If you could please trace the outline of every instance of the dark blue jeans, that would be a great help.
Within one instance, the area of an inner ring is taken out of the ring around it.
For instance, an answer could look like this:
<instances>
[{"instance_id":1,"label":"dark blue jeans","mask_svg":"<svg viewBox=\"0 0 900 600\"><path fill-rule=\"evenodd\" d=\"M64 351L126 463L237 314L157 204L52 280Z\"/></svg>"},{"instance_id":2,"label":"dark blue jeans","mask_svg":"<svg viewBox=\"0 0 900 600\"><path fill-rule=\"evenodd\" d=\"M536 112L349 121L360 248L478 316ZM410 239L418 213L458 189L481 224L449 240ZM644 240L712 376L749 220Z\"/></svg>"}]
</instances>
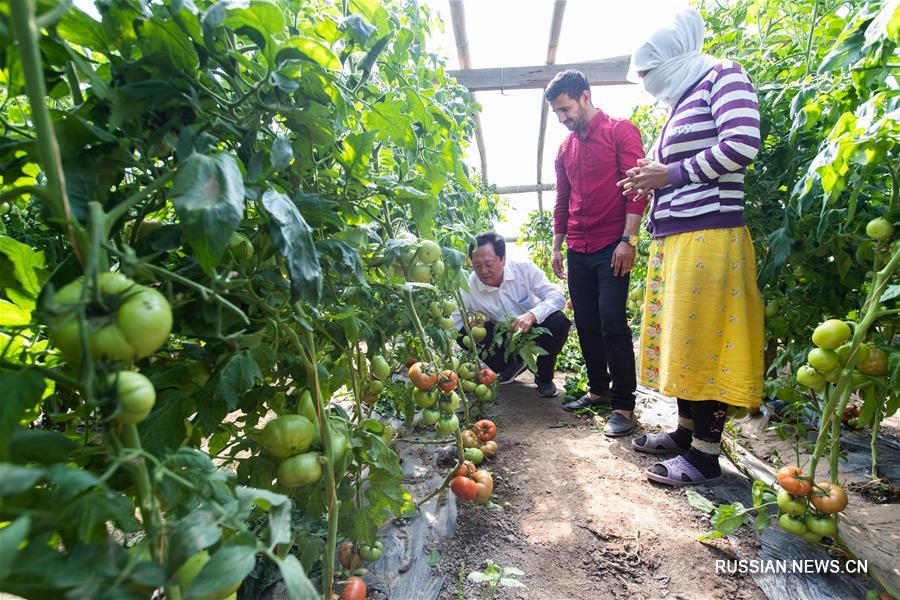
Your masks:
<instances>
[{"instance_id":1,"label":"dark blue jeans","mask_svg":"<svg viewBox=\"0 0 900 600\"><path fill-rule=\"evenodd\" d=\"M626 318L626 303L630 276L614 276L611 264L613 252L620 242L616 241L597 252L586 254L568 250L568 285L574 311L575 324L588 375L590 391L595 394L609 396L613 409L633 410L635 405L636 373L632 334Z\"/></svg>"}]
</instances>

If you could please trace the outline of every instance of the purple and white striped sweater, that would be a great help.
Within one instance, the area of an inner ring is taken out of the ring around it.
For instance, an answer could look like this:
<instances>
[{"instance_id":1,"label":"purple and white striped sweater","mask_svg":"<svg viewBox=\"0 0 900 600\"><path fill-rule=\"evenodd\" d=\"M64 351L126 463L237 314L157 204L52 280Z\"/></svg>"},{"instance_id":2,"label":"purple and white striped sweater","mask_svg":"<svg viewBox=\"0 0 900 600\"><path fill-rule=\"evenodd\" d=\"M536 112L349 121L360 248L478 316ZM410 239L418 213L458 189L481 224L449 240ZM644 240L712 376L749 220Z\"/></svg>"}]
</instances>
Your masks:
<instances>
[{"instance_id":1,"label":"purple and white striped sweater","mask_svg":"<svg viewBox=\"0 0 900 600\"><path fill-rule=\"evenodd\" d=\"M751 81L740 65L724 59L710 70L679 102L671 113L651 154L657 161L667 165L670 185L656 190L648 226L654 237L705 229L744 226L744 171L755 157L760 147L759 114L758 100Z\"/></svg>"}]
</instances>

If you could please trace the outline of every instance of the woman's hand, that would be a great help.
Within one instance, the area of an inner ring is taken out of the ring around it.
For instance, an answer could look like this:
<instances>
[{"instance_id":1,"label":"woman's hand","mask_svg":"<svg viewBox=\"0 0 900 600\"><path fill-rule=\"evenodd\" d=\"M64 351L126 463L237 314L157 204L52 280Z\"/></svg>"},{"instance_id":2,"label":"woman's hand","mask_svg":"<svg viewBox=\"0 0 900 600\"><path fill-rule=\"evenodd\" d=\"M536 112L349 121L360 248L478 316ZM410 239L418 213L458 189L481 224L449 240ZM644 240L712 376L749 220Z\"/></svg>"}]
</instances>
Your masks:
<instances>
[{"instance_id":1,"label":"woman's hand","mask_svg":"<svg viewBox=\"0 0 900 600\"><path fill-rule=\"evenodd\" d=\"M623 192L635 194L634 200L643 197L649 197L654 190L664 187L669 184L667 166L648 159L639 159L636 166L626 172L626 179L617 182L618 186L623 188Z\"/></svg>"}]
</instances>

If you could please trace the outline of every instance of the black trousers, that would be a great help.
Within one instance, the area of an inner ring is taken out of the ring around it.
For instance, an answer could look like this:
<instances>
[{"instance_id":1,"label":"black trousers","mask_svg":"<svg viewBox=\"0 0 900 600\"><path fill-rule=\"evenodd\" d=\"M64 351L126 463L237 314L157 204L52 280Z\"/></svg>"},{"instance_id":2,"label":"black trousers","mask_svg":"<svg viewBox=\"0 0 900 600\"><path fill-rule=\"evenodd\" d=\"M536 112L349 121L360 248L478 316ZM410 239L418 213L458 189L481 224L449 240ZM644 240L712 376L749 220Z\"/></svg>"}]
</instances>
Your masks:
<instances>
[{"instance_id":1,"label":"black trousers","mask_svg":"<svg viewBox=\"0 0 900 600\"><path fill-rule=\"evenodd\" d=\"M553 380L555 369L556 360L566 341L572 322L560 311L553 312L541 323L534 326L547 329L548 333L541 334L535 341L536 345L546 351L546 355L538 357L536 362L538 370L536 377L537 382L549 382ZM511 355L509 360L504 360L504 348L498 348L489 354L484 350L489 348L493 340L495 323L489 321L484 324L488 334L479 345L481 355L486 365L498 373L518 359L518 355ZM459 331L458 342L462 347L462 338L465 334L465 329Z\"/></svg>"},{"instance_id":2,"label":"black trousers","mask_svg":"<svg viewBox=\"0 0 900 600\"><path fill-rule=\"evenodd\" d=\"M586 254L568 250L568 285L574 311L575 323L588 375L590 391L595 394L609 396L613 409L633 410L635 405L634 393L637 384L632 334L627 322L626 307L630 276L614 276L611 264L613 252L620 242L616 241L597 252Z\"/></svg>"}]
</instances>

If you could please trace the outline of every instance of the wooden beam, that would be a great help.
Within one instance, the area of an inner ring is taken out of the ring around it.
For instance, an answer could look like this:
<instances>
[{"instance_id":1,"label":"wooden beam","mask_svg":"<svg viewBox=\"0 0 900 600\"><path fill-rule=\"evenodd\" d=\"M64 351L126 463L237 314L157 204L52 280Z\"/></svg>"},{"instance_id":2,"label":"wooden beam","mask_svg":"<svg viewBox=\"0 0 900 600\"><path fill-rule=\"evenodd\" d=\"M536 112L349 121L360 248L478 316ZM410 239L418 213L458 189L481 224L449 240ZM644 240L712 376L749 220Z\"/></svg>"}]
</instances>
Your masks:
<instances>
[{"instance_id":1,"label":"wooden beam","mask_svg":"<svg viewBox=\"0 0 900 600\"><path fill-rule=\"evenodd\" d=\"M528 193L548 191L552 191L556 189L556 183L538 183L538 184L497 187L494 189L498 195L504 195L524 193Z\"/></svg>"},{"instance_id":2,"label":"wooden beam","mask_svg":"<svg viewBox=\"0 0 900 600\"><path fill-rule=\"evenodd\" d=\"M550 65L555 63L565 8L567 0L556 0L554 5L546 63ZM542 184L542 167L545 138L546 125L548 117L549 105L542 96L541 101L541 111L537 152L537 176L536 180L539 186ZM542 189L537 191L539 215L544 215Z\"/></svg>"},{"instance_id":3,"label":"wooden beam","mask_svg":"<svg viewBox=\"0 0 900 600\"><path fill-rule=\"evenodd\" d=\"M521 89L543 89L558 72L568 69L575 69L582 72L592 86L603 85L634 85L625 79L631 58L628 55L588 62L553 65L546 65L523 67L489 68L448 71L450 75L472 92L479 91Z\"/></svg>"},{"instance_id":4,"label":"wooden beam","mask_svg":"<svg viewBox=\"0 0 900 600\"><path fill-rule=\"evenodd\" d=\"M466 30L464 5L463 0L450 0L451 21L461 70L468 70L472 67ZM483 182L487 185L488 181L486 146L479 113L476 113L474 119L476 144L478 148ZM474 93L471 94L473 102L477 101Z\"/></svg>"}]
</instances>

